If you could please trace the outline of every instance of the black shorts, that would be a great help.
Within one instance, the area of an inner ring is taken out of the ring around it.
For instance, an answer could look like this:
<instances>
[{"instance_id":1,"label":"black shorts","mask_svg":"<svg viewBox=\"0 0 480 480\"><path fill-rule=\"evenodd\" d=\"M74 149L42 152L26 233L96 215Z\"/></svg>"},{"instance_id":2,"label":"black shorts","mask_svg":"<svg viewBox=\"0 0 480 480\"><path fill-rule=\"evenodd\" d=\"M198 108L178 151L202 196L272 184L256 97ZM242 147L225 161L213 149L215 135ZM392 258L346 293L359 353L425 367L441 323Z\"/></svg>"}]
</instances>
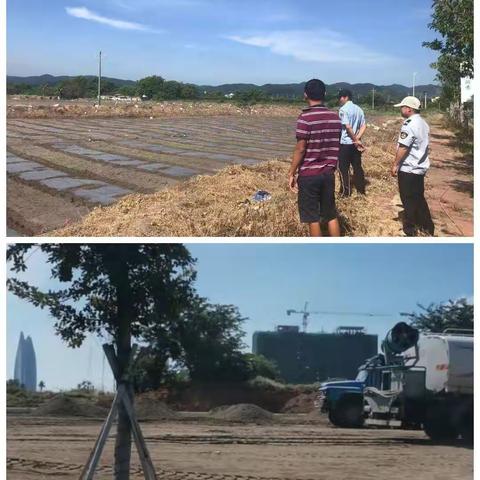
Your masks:
<instances>
[{"instance_id":1,"label":"black shorts","mask_svg":"<svg viewBox=\"0 0 480 480\"><path fill-rule=\"evenodd\" d=\"M298 204L300 219L301 223L306 223L327 222L337 217L335 202L335 175L333 172L312 176L298 176Z\"/></svg>"}]
</instances>

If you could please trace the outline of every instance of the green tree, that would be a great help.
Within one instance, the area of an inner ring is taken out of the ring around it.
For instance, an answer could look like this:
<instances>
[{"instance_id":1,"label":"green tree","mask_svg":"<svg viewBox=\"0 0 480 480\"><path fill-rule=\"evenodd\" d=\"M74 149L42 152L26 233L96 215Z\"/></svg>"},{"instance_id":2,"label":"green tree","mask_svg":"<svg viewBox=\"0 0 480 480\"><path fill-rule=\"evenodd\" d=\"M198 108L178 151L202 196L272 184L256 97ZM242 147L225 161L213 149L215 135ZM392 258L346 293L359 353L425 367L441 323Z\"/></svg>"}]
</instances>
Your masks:
<instances>
[{"instance_id":1,"label":"green tree","mask_svg":"<svg viewBox=\"0 0 480 480\"><path fill-rule=\"evenodd\" d=\"M7 285L11 292L41 308L47 308L54 319L56 332L71 347L79 347L83 342L87 333L95 333L101 335L106 332L113 337L121 375L126 371L130 359L132 337L141 337L145 330L155 325L159 328L171 318L175 318L192 297L192 283L195 277L194 261L185 247L178 244L42 244L34 247L41 250L47 256L52 278L60 282L63 288L44 292L37 287L17 278L8 278ZM124 480L129 478L131 448L131 431L128 416L123 406L119 406L115 452L115 480ZM21 272L27 269L26 257L33 245L27 244L15 244L8 247L7 256L12 271ZM130 385L126 380L126 384L133 402L133 394Z\"/></svg>"},{"instance_id":2,"label":"green tree","mask_svg":"<svg viewBox=\"0 0 480 480\"><path fill-rule=\"evenodd\" d=\"M147 98L151 99L156 96L161 94L165 80L160 76L156 76L152 76L146 77L138 81L137 87L138 95L141 96L145 95Z\"/></svg>"},{"instance_id":3,"label":"green tree","mask_svg":"<svg viewBox=\"0 0 480 480\"><path fill-rule=\"evenodd\" d=\"M103 95L107 95L112 94L117 91L117 87L114 82L110 81L106 81L102 80L101 83L101 94ZM95 94L98 94L98 87L97 80L94 80L95 84Z\"/></svg>"},{"instance_id":4,"label":"green tree","mask_svg":"<svg viewBox=\"0 0 480 480\"><path fill-rule=\"evenodd\" d=\"M180 313L175 321L169 324L153 325L145 335L145 339L154 350L150 352L160 354L155 367L160 369L169 361L173 361L178 367L188 369L190 380L195 381L235 381L248 379L248 365L241 350L244 346L242 340L244 333L241 328L244 319L240 314L237 308L231 305L220 305L210 304L202 297L194 296Z\"/></svg>"},{"instance_id":5,"label":"green tree","mask_svg":"<svg viewBox=\"0 0 480 480\"><path fill-rule=\"evenodd\" d=\"M7 94L19 95L17 94L27 95L34 94L35 92L35 87L31 85L25 84L14 84L10 83L8 84L7 85Z\"/></svg>"},{"instance_id":6,"label":"green tree","mask_svg":"<svg viewBox=\"0 0 480 480\"><path fill-rule=\"evenodd\" d=\"M134 364L131 372L133 385L135 392L143 392L157 389L163 385L169 383L171 379L169 364L169 353L164 349L159 348L155 345L149 345L140 348L136 356Z\"/></svg>"},{"instance_id":7,"label":"green tree","mask_svg":"<svg viewBox=\"0 0 480 480\"><path fill-rule=\"evenodd\" d=\"M384 107L387 103L385 96L381 92L375 91L375 93L374 94L372 90L365 95L360 97L359 96L358 102L359 104L371 107L373 96L374 98L374 104L375 108L377 108Z\"/></svg>"},{"instance_id":8,"label":"green tree","mask_svg":"<svg viewBox=\"0 0 480 480\"><path fill-rule=\"evenodd\" d=\"M88 78L81 76L75 78L62 81L57 85L57 91L61 98L69 99L86 98L89 87L89 83Z\"/></svg>"},{"instance_id":9,"label":"green tree","mask_svg":"<svg viewBox=\"0 0 480 480\"><path fill-rule=\"evenodd\" d=\"M181 94L181 83L174 81L164 81L161 91L153 98L160 100L172 100L179 99Z\"/></svg>"},{"instance_id":10,"label":"green tree","mask_svg":"<svg viewBox=\"0 0 480 480\"><path fill-rule=\"evenodd\" d=\"M7 393L14 394L24 390L24 385L21 385L17 379L8 379L6 383L6 387Z\"/></svg>"},{"instance_id":11,"label":"green tree","mask_svg":"<svg viewBox=\"0 0 480 480\"><path fill-rule=\"evenodd\" d=\"M181 84L180 91L180 97L183 99L196 99L199 97L199 93L198 89L195 85L189 84Z\"/></svg>"},{"instance_id":12,"label":"green tree","mask_svg":"<svg viewBox=\"0 0 480 480\"><path fill-rule=\"evenodd\" d=\"M244 355L247 362L249 374L249 378L254 378L258 376L269 378L275 380L279 380L281 376L277 364L273 361L268 359L262 355L248 353Z\"/></svg>"},{"instance_id":13,"label":"green tree","mask_svg":"<svg viewBox=\"0 0 480 480\"><path fill-rule=\"evenodd\" d=\"M137 87L133 85L124 85L119 88L118 87L117 94L132 97L136 96L137 92Z\"/></svg>"},{"instance_id":14,"label":"green tree","mask_svg":"<svg viewBox=\"0 0 480 480\"><path fill-rule=\"evenodd\" d=\"M473 330L474 326L473 316L474 312L474 307L464 298L454 301L450 300L445 304L441 304L437 305L433 304L427 307L418 305L421 310L420 312L409 313L403 315L409 318L411 325L420 330L426 330L439 333L448 328Z\"/></svg>"},{"instance_id":15,"label":"green tree","mask_svg":"<svg viewBox=\"0 0 480 480\"><path fill-rule=\"evenodd\" d=\"M254 105L258 103L264 102L270 100L263 91L259 89L251 89L251 90L240 92L235 92L234 100L241 105L244 106Z\"/></svg>"},{"instance_id":16,"label":"green tree","mask_svg":"<svg viewBox=\"0 0 480 480\"><path fill-rule=\"evenodd\" d=\"M42 393L43 391L43 390L45 387L46 386L44 381L42 380L41 380L38 385L39 388Z\"/></svg>"},{"instance_id":17,"label":"green tree","mask_svg":"<svg viewBox=\"0 0 480 480\"><path fill-rule=\"evenodd\" d=\"M52 85L46 84L45 84L40 87L40 91L42 96L53 96L55 93L55 89Z\"/></svg>"},{"instance_id":18,"label":"green tree","mask_svg":"<svg viewBox=\"0 0 480 480\"><path fill-rule=\"evenodd\" d=\"M423 46L439 52L439 57L432 67L438 71L437 77L443 87L442 96L452 100L458 100L460 96L460 78L465 77L473 77L473 41L474 37L473 18L473 0L434 0L432 18L429 28L439 33L441 37L429 42L423 42Z\"/></svg>"},{"instance_id":19,"label":"green tree","mask_svg":"<svg viewBox=\"0 0 480 480\"><path fill-rule=\"evenodd\" d=\"M88 392L93 392L94 390L94 386L91 381L85 380L83 381L77 385L77 390Z\"/></svg>"}]
</instances>

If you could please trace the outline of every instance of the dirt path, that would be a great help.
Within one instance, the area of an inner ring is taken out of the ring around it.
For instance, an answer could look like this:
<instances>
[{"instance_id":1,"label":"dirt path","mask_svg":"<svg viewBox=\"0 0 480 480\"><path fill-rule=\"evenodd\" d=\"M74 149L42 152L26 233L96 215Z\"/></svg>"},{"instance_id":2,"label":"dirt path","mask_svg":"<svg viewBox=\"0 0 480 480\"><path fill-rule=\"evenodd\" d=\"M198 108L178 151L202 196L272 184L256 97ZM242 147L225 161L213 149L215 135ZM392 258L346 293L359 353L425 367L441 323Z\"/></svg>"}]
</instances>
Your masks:
<instances>
[{"instance_id":1,"label":"dirt path","mask_svg":"<svg viewBox=\"0 0 480 480\"><path fill-rule=\"evenodd\" d=\"M305 416L298 415L299 423L263 425L233 425L229 424L207 425L199 423L170 422L148 422L141 425L159 478L173 480L309 480L337 479L402 480L406 478L420 478L424 480L464 480L473 478L473 451L460 445L451 446L433 445L421 431L367 429L355 430L334 428L324 424L305 424ZM53 477L64 480L77 479L102 423L78 419L18 418L9 418L7 426L7 473L10 480L28 480ZM111 478L113 439L110 437L97 474L98 478ZM142 479L138 458L133 455L132 478Z\"/></svg>"},{"instance_id":2,"label":"dirt path","mask_svg":"<svg viewBox=\"0 0 480 480\"><path fill-rule=\"evenodd\" d=\"M437 229L437 236L459 236L473 236L473 158L463 154L455 147L455 135L437 122L431 125L431 133L432 167L429 175L427 195Z\"/></svg>"}]
</instances>

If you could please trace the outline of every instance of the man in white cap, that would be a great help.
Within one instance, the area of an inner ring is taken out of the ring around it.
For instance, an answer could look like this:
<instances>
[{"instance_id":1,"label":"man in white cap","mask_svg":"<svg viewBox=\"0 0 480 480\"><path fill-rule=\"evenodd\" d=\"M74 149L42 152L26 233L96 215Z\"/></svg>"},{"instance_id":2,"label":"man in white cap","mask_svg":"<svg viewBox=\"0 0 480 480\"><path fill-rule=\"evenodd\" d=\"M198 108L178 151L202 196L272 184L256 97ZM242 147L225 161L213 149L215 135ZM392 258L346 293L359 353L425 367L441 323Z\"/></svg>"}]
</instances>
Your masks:
<instances>
[{"instance_id":1,"label":"man in white cap","mask_svg":"<svg viewBox=\"0 0 480 480\"><path fill-rule=\"evenodd\" d=\"M408 236L416 236L419 232L434 236L434 227L429 208L424 195L424 181L425 175L430 165L428 154L429 138L429 126L420 115L421 102L416 97L408 96L394 107L401 107L401 114L405 119L400 132L395 159L391 169L392 177L398 176L399 193L404 208L403 231Z\"/></svg>"}]
</instances>

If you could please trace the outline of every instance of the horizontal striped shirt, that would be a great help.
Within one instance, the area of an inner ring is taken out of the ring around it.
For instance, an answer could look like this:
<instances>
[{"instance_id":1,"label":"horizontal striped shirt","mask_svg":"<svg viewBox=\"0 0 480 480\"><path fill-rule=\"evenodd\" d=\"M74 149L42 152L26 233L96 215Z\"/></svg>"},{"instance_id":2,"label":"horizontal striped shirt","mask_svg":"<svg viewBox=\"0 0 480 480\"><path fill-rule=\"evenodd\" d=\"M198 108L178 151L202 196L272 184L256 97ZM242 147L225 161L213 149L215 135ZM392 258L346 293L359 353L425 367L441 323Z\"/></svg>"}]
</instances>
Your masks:
<instances>
[{"instance_id":1,"label":"horizontal striped shirt","mask_svg":"<svg viewBox=\"0 0 480 480\"><path fill-rule=\"evenodd\" d=\"M303 161L300 166L299 171L299 176L310 176L334 172L337 166L339 150L340 138L342 127L339 116L334 112L322 105L313 106L305 108L299 116L297 121L296 134L297 140L307 140L306 152Z\"/></svg>"}]
</instances>

